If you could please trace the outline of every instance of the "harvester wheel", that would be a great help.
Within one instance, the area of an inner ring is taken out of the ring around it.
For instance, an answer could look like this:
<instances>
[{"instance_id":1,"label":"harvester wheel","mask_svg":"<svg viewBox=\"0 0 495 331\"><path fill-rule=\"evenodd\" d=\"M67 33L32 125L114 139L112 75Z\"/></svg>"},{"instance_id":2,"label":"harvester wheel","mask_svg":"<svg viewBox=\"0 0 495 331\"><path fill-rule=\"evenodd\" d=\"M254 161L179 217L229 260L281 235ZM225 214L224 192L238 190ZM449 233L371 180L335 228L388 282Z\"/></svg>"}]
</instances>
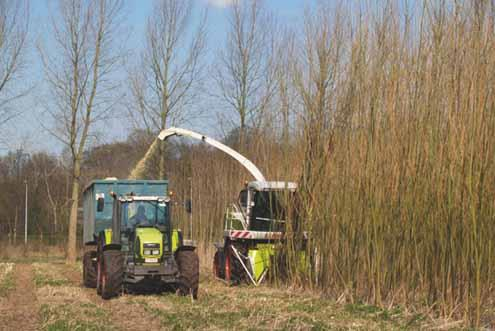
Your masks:
<instances>
[{"instance_id":1,"label":"harvester wheel","mask_svg":"<svg viewBox=\"0 0 495 331\"><path fill-rule=\"evenodd\" d=\"M177 252L176 259L180 273L180 276L177 289L177 293L180 295L187 295L191 294L195 300L197 298L199 283L199 260L198 256L195 251L189 250L181 250Z\"/></svg>"},{"instance_id":2,"label":"harvester wheel","mask_svg":"<svg viewBox=\"0 0 495 331\"><path fill-rule=\"evenodd\" d=\"M121 251L117 250L109 250L103 252L103 262L101 280L101 295L103 299L109 299L118 295L119 295L122 289L124 273L124 266L125 268L124 259L124 255Z\"/></svg>"},{"instance_id":3,"label":"harvester wheel","mask_svg":"<svg viewBox=\"0 0 495 331\"><path fill-rule=\"evenodd\" d=\"M223 251L217 251L214 256L213 269L214 276L221 279L225 279L225 255Z\"/></svg>"},{"instance_id":4,"label":"harvester wheel","mask_svg":"<svg viewBox=\"0 0 495 331\"><path fill-rule=\"evenodd\" d=\"M85 287L91 288L95 288L97 284L97 271L96 264L93 260L96 256L96 251L89 251L84 254L83 259L83 283Z\"/></svg>"}]
</instances>

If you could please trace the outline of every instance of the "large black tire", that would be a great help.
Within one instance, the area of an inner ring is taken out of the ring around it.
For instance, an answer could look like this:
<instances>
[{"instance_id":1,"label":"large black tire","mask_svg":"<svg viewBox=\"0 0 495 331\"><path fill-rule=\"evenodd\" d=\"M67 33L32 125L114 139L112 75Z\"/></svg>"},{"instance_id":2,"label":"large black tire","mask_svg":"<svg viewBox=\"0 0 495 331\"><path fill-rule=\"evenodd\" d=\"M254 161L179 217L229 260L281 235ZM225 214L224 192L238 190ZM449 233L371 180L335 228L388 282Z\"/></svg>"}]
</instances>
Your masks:
<instances>
[{"instance_id":1,"label":"large black tire","mask_svg":"<svg viewBox=\"0 0 495 331\"><path fill-rule=\"evenodd\" d=\"M225 255L223 251L217 251L214 256L213 269L213 273L216 278L225 279Z\"/></svg>"},{"instance_id":2,"label":"large black tire","mask_svg":"<svg viewBox=\"0 0 495 331\"><path fill-rule=\"evenodd\" d=\"M124 256L123 252L116 250L109 250L103 252L103 264L101 282L101 295L103 299L109 299L113 297L117 296L121 293L123 284L125 263Z\"/></svg>"},{"instance_id":3,"label":"large black tire","mask_svg":"<svg viewBox=\"0 0 495 331\"><path fill-rule=\"evenodd\" d=\"M96 281L96 291L98 295L101 295L101 291L102 287L101 282L103 266L103 258L102 254L98 255L97 253L97 259L96 268L97 272Z\"/></svg>"},{"instance_id":4,"label":"large black tire","mask_svg":"<svg viewBox=\"0 0 495 331\"><path fill-rule=\"evenodd\" d=\"M180 295L192 295L193 299L197 299L199 284L199 259L197 254L192 250L179 250L176 254L176 262L177 262L180 274L179 280L177 288L177 293Z\"/></svg>"},{"instance_id":5,"label":"large black tire","mask_svg":"<svg viewBox=\"0 0 495 331\"><path fill-rule=\"evenodd\" d=\"M83 283L85 287L92 288L96 288L97 282L97 271L96 264L93 260L96 256L96 251L89 251L84 254L83 259Z\"/></svg>"},{"instance_id":6,"label":"large black tire","mask_svg":"<svg viewBox=\"0 0 495 331\"><path fill-rule=\"evenodd\" d=\"M105 240L104 237L104 233L102 232L101 231L97 242L97 249L96 254L97 258L96 267L96 291L98 295L101 295L101 280L103 268L103 244Z\"/></svg>"}]
</instances>

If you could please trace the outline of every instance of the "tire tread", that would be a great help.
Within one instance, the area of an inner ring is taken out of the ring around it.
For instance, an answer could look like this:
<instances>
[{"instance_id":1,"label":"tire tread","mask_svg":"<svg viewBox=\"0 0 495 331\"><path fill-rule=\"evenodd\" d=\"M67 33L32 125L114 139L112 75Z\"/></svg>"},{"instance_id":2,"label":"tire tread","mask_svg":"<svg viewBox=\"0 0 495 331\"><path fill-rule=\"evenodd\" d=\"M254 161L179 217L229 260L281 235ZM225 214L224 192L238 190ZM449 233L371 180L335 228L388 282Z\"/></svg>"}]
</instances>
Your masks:
<instances>
[{"instance_id":1,"label":"tire tread","mask_svg":"<svg viewBox=\"0 0 495 331\"><path fill-rule=\"evenodd\" d=\"M187 295L191 294L195 300L197 297L199 285L199 258L197 254L192 250L181 250L177 252L176 259L179 268L180 274L178 291L180 295Z\"/></svg>"},{"instance_id":2,"label":"tire tread","mask_svg":"<svg viewBox=\"0 0 495 331\"><path fill-rule=\"evenodd\" d=\"M122 289L124 276L124 256L123 252L115 250L109 250L103 252L103 268L106 275L106 281L105 285L101 290L101 295L103 299L109 299L119 295Z\"/></svg>"}]
</instances>

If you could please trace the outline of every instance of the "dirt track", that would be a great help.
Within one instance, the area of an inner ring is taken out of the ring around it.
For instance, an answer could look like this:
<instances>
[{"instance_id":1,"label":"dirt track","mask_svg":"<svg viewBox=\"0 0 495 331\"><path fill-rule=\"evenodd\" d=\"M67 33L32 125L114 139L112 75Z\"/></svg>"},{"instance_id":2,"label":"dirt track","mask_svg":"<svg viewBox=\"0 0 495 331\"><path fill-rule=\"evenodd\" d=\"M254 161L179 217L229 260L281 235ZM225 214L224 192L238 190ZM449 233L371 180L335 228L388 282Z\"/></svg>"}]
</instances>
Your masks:
<instances>
[{"instance_id":1,"label":"dirt track","mask_svg":"<svg viewBox=\"0 0 495 331\"><path fill-rule=\"evenodd\" d=\"M37 330L39 326L38 312L39 308L35 292L35 288L33 280L33 267L29 264L17 264L14 271L15 277L15 291L11 291L6 300L0 302L0 316L2 317L2 321L0 324L0 330Z\"/></svg>"}]
</instances>

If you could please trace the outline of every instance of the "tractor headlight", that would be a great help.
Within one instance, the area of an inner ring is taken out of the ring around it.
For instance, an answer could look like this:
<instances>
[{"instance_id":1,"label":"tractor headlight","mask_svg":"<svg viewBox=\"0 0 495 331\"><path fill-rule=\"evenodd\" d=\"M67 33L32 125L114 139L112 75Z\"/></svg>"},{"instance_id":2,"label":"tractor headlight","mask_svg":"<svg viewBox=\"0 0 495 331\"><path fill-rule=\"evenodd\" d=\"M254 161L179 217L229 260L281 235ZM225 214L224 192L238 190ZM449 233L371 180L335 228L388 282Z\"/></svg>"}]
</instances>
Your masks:
<instances>
[{"instance_id":1,"label":"tractor headlight","mask_svg":"<svg viewBox=\"0 0 495 331\"><path fill-rule=\"evenodd\" d=\"M146 255L159 255L160 253L160 244L156 243L145 243L143 246L143 254Z\"/></svg>"}]
</instances>

